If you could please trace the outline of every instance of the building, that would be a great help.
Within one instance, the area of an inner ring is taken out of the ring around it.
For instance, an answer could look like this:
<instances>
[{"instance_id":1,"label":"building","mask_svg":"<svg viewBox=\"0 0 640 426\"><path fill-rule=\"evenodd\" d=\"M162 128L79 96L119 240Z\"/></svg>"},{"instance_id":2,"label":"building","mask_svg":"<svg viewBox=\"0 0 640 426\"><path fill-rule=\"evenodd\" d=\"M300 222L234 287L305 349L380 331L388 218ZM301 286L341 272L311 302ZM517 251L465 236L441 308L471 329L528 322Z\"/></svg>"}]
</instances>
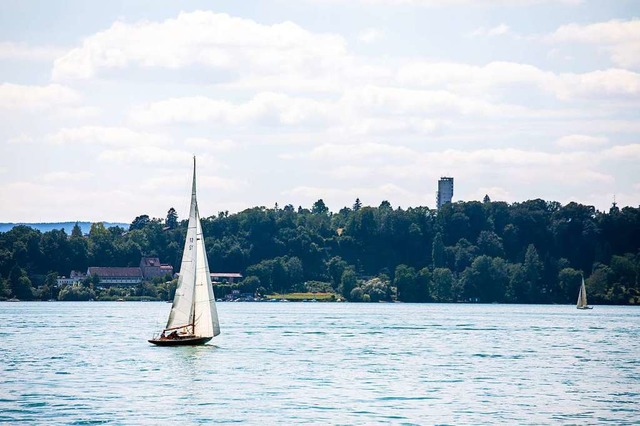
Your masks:
<instances>
[{"instance_id":1,"label":"building","mask_svg":"<svg viewBox=\"0 0 640 426\"><path fill-rule=\"evenodd\" d=\"M452 202L454 182L453 184L454 177L441 177L438 182L438 188L436 200L437 209L439 210L444 204Z\"/></svg>"},{"instance_id":2,"label":"building","mask_svg":"<svg viewBox=\"0 0 640 426\"><path fill-rule=\"evenodd\" d=\"M99 280L99 286L103 287L116 286L130 286L140 284L143 280L142 268L138 267L89 267L87 273L88 276L98 276Z\"/></svg>"},{"instance_id":3,"label":"building","mask_svg":"<svg viewBox=\"0 0 640 426\"><path fill-rule=\"evenodd\" d=\"M212 283L219 284L234 284L235 280L240 280L244 277L239 273L229 273L211 272L210 275L211 275Z\"/></svg>"},{"instance_id":4,"label":"building","mask_svg":"<svg viewBox=\"0 0 640 426\"><path fill-rule=\"evenodd\" d=\"M74 285L80 282L86 278L86 274L85 274L81 272L72 270L70 274L70 277L68 278L64 276L60 277L57 278L57 284L58 286L69 285Z\"/></svg>"},{"instance_id":5,"label":"building","mask_svg":"<svg viewBox=\"0 0 640 426\"><path fill-rule=\"evenodd\" d=\"M163 277L167 275L173 276L173 266L166 264L161 264L159 258L155 257L142 257L140 264L140 268L142 271L142 276L146 279L151 279L157 277Z\"/></svg>"},{"instance_id":6,"label":"building","mask_svg":"<svg viewBox=\"0 0 640 426\"><path fill-rule=\"evenodd\" d=\"M86 274L74 271L71 272L71 278L62 277L57 280L59 285L64 285L75 284L87 277L91 277L95 274L99 279L99 286L103 287L118 286L131 286L139 284L144 280L151 280L156 277L173 276L173 266L166 264L162 264L157 257L142 257L139 267L89 267Z\"/></svg>"}]
</instances>

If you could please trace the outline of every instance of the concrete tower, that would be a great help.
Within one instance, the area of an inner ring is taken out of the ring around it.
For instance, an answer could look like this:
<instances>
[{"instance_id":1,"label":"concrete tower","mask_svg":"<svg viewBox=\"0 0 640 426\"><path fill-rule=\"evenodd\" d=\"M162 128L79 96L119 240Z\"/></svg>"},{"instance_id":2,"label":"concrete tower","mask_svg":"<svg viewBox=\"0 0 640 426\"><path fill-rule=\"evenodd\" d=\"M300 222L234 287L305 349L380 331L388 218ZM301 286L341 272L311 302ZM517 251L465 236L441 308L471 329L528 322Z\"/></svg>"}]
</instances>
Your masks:
<instances>
[{"instance_id":1,"label":"concrete tower","mask_svg":"<svg viewBox=\"0 0 640 426\"><path fill-rule=\"evenodd\" d=\"M453 177L441 177L438 182L438 187L436 203L437 203L437 209L440 209L443 205L452 201L453 193Z\"/></svg>"}]
</instances>

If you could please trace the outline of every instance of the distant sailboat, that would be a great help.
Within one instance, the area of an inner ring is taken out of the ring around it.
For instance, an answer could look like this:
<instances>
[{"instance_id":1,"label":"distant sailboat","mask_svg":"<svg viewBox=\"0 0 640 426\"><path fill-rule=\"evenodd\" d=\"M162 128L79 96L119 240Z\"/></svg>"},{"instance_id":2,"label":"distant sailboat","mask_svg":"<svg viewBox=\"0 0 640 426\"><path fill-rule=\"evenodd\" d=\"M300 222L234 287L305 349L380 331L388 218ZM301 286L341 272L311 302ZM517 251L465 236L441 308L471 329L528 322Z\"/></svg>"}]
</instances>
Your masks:
<instances>
[{"instance_id":1,"label":"distant sailboat","mask_svg":"<svg viewBox=\"0 0 640 426\"><path fill-rule=\"evenodd\" d=\"M180 270L177 288L166 326L160 335L148 340L151 343L162 346L195 345L203 344L220 334L220 328L205 247L196 197L196 165L194 156L194 165L191 202L188 227Z\"/></svg>"},{"instance_id":2,"label":"distant sailboat","mask_svg":"<svg viewBox=\"0 0 640 426\"><path fill-rule=\"evenodd\" d=\"M582 281L581 286L579 292L577 303L577 309L592 309L594 308L588 306L587 302L586 289L584 279L584 277L582 277Z\"/></svg>"}]
</instances>

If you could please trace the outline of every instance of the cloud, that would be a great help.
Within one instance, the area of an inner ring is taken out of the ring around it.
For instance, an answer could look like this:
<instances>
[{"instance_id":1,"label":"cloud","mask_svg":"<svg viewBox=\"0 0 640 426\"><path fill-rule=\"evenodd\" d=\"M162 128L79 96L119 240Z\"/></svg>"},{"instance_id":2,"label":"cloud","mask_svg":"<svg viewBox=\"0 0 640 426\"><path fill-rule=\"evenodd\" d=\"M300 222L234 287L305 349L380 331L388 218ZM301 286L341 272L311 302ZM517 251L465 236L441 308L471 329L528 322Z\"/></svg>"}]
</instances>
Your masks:
<instances>
[{"instance_id":1,"label":"cloud","mask_svg":"<svg viewBox=\"0 0 640 426\"><path fill-rule=\"evenodd\" d=\"M383 200L400 200L404 201L417 198L416 194L400 186L393 183L384 183L377 185L370 185L359 187L336 187L298 186L282 192L282 195L289 196L301 197L310 202L323 199L328 205L332 203L336 206L340 206L351 205L356 198L360 198L366 206L372 199L376 205Z\"/></svg>"},{"instance_id":2,"label":"cloud","mask_svg":"<svg viewBox=\"0 0 640 426\"><path fill-rule=\"evenodd\" d=\"M601 136L596 136L573 134L575 135L569 135L562 137L556 141L556 145L561 148L582 149L588 149L608 144L609 141L608 138Z\"/></svg>"},{"instance_id":3,"label":"cloud","mask_svg":"<svg viewBox=\"0 0 640 426\"><path fill-rule=\"evenodd\" d=\"M472 32L471 36L487 36L489 37L507 35L510 31L509 25L502 23L497 26L492 28L481 27Z\"/></svg>"},{"instance_id":4,"label":"cloud","mask_svg":"<svg viewBox=\"0 0 640 426\"><path fill-rule=\"evenodd\" d=\"M177 18L158 22L140 21L135 23L115 22L110 28L86 38L80 47L73 49L55 61L52 76L54 80L94 78L103 70L125 69L130 67L178 69L195 65L201 65L217 69L260 75L269 74L286 74L292 72L317 72L317 68L332 67L336 60L346 54L346 42L343 37L330 34L314 34L289 21L272 25L263 25L251 20L208 11L180 12Z\"/></svg>"},{"instance_id":5,"label":"cloud","mask_svg":"<svg viewBox=\"0 0 640 426\"><path fill-rule=\"evenodd\" d=\"M490 187L480 187L475 190L471 195L470 199L483 200L485 195L488 195L492 201L497 201L512 200L513 197L510 191L500 186L494 186Z\"/></svg>"},{"instance_id":6,"label":"cloud","mask_svg":"<svg viewBox=\"0 0 640 426\"><path fill-rule=\"evenodd\" d=\"M37 61L52 61L65 53L66 49L60 47L50 46L31 46L26 43L0 42L0 60L14 60Z\"/></svg>"},{"instance_id":7,"label":"cloud","mask_svg":"<svg viewBox=\"0 0 640 426\"><path fill-rule=\"evenodd\" d=\"M393 158L410 158L416 154L415 151L403 146L397 146L388 144L374 143L364 143L362 144L325 144L314 148L309 155L311 158L325 161L334 161L353 162L370 161L373 159L377 159L381 161L387 161Z\"/></svg>"},{"instance_id":8,"label":"cloud","mask_svg":"<svg viewBox=\"0 0 640 426\"><path fill-rule=\"evenodd\" d=\"M619 69L607 69L609 70L596 71L580 74L561 74L557 80L551 83L558 99L587 98L594 98L598 99L607 98L616 98L625 97L635 101L640 93L640 74L630 71Z\"/></svg>"},{"instance_id":9,"label":"cloud","mask_svg":"<svg viewBox=\"0 0 640 426\"><path fill-rule=\"evenodd\" d=\"M358 40L363 43L370 44L380 40L384 38L384 32L378 29L374 28L368 28L361 31L358 35Z\"/></svg>"},{"instance_id":10,"label":"cloud","mask_svg":"<svg viewBox=\"0 0 640 426\"><path fill-rule=\"evenodd\" d=\"M607 149L602 152L602 156L607 159L619 160L636 161L640 161L640 144L630 144L626 145L618 145Z\"/></svg>"},{"instance_id":11,"label":"cloud","mask_svg":"<svg viewBox=\"0 0 640 426\"><path fill-rule=\"evenodd\" d=\"M85 172L76 172L62 171L60 172L53 172L42 175L41 180L45 183L69 183L87 180L95 175L93 173Z\"/></svg>"},{"instance_id":12,"label":"cloud","mask_svg":"<svg viewBox=\"0 0 640 426\"><path fill-rule=\"evenodd\" d=\"M58 84L52 84L45 86L25 85L21 85L9 83L2 83L0 86L0 109L38 111L45 109L56 108L66 105L77 103L80 99L80 95L72 89Z\"/></svg>"},{"instance_id":13,"label":"cloud","mask_svg":"<svg viewBox=\"0 0 640 426\"><path fill-rule=\"evenodd\" d=\"M473 95L482 96L495 90L517 87L535 89L551 94L558 99L567 100L578 98L593 98L597 99L625 97L632 98L640 94L640 73L619 69L611 69L580 73L555 73L542 70L532 65L509 62L492 62L482 66L476 66L458 63L418 61L413 61L399 67L396 78L398 82L406 87L433 88L442 88L455 93L465 93L469 96Z\"/></svg>"},{"instance_id":14,"label":"cloud","mask_svg":"<svg viewBox=\"0 0 640 426\"><path fill-rule=\"evenodd\" d=\"M192 158L192 154L186 151L156 147L151 149L147 146L133 146L123 149L109 149L104 151L99 154L98 159L102 161L106 161L124 164L183 164L188 162Z\"/></svg>"},{"instance_id":15,"label":"cloud","mask_svg":"<svg viewBox=\"0 0 640 426\"><path fill-rule=\"evenodd\" d=\"M600 47L608 52L613 63L624 68L636 68L640 67L640 25L640 19L634 19L632 20L612 20L604 22L583 25L581 24L573 23L561 26L553 33L546 37L548 41L561 43L580 43L589 44Z\"/></svg>"},{"instance_id":16,"label":"cloud","mask_svg":"<svg viewBox=\"0 0 640 426\"><path fill-rule=\"evenodd\" d=\"M329 112L328 107L325 103L309 98L295 97L269 92L256 94L250 101L239 104L235 104L225 100L217 100L202 96L178 98L173 98L156 102L132 109L129 116L134 122L149 125L184 123L216 122L235 125L250 123L269 126L286 125L321 125Z\"/></svg>"},{"instance_id":17,"label":"cloud","mask_svg":"<svg viewBox=\"0 0 640 426\"><path fill-rule=\"evenodd\" d=\"M192 137L185 139L184 144L188 147L198 149L203 149L220 152L227 152L231 151L237 147L237 143L230 139L216 140L212 140L207 138L199 137Z\"/></svg>"},{"instance_id":18,"label":"cloud","mask_svg":"<svg viewBox=\"0 0 640 426\"><path fill-rule=\"evenodd\" d=\"M34 140L31 136L24 133L21 133L21 134L14 137L8 139L7 142L8 144L23 145L30 144L34 142Z\"/></svg>"},{"instance_id":19,"label":"cloud","mask_svg":"<svg viewBox=\"0 0 640 426\"><path fill-rule=\"evenodd\" d=\"M502 7L506 6L513 7L517 7L548 3L556 3L574 5L580 4L584 0L355 0L361 3L368 4L376 4L394 6L409 6L432 7L447 7L470 6L493 7ZM322 3L338 3L345 2L345 0L313 0ZM352 4L352 1L347 2Z\"/></svg>"},{"instance_id":20,"label":"cloud","mask_svg":"<svg viewBox=\"0 0 640 426\"><path fill-rule=\"evenodd\" d=\"M121 147L134 146L159 146L167 144L170 140L166 135L135 131L128 128L122 127L90 126L84 126L75 128L64 128L49 136L48 139L51 143L63 145L84 144Z\"/></svg>"}]
</instances>

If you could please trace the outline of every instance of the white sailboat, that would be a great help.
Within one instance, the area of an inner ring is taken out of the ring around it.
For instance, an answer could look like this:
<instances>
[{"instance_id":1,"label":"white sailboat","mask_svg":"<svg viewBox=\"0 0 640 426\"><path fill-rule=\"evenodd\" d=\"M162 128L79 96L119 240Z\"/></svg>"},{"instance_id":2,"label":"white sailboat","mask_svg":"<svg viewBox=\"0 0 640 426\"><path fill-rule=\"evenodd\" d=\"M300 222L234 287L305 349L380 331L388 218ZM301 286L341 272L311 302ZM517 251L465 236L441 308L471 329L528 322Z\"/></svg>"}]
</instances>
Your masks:
<instances>
[{"instance_id":1,"label":"white sailboat","mask_svg":"<svg viewBox=\"0 0 640 426\"><path fill-rule=\"evenodd\" d=\"M581 286L579 292L577 303L577 309L592 309L594 308L588 306L587 302L586 289L584 279L584 277L582 277L582 281Z\"/></svg>"},{"instance_id":2,"label":"white sailboat","mask_svg":"<svg viewBox=\"0 0 640 426\"><path fill-rule=\"evenodd\" d=\"M160 335L154 337L148 341L159 346L199 345L203 344L220 334L220 328L210 274L196 197L196 165L194 156L194 165L191 202L188 226L176 292L166 326Z\"/></svg>"}]
</instances>

